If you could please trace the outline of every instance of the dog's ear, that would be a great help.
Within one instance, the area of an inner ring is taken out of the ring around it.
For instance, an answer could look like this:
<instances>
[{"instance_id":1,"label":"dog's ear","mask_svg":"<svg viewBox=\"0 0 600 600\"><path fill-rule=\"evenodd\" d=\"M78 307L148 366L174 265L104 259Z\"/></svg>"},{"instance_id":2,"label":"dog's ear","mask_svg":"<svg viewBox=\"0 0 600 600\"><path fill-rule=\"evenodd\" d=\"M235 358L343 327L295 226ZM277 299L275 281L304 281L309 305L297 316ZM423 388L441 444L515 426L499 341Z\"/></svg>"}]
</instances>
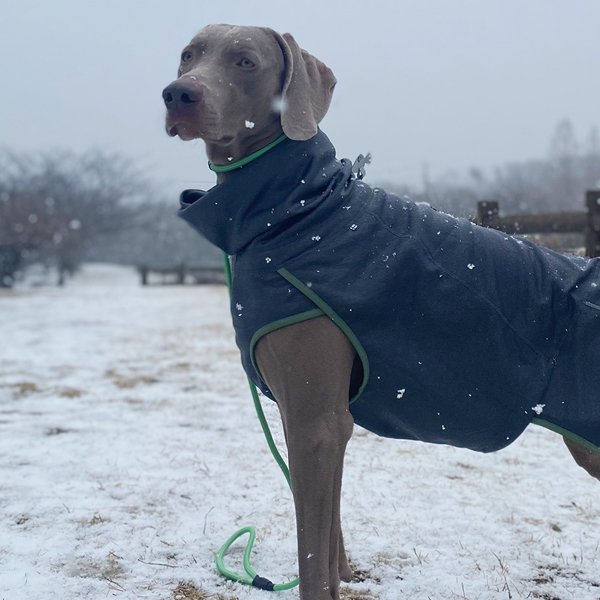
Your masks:
<instances>
[{"instance_id":1,"label":"dog's ear","mask_svg":"<svg viewBox=\"0 0 600 600\"><path fill-rule=\"evenodd\" d=\"M319 60L301 48L290 33L286 33L276 37L284 55L285 67L281 101L281 122L284 133L292 140L308 140L317 133L318 124L324 117L328 110L336 83L336 79L331 69Z\"/></svg>"}]
</instances>

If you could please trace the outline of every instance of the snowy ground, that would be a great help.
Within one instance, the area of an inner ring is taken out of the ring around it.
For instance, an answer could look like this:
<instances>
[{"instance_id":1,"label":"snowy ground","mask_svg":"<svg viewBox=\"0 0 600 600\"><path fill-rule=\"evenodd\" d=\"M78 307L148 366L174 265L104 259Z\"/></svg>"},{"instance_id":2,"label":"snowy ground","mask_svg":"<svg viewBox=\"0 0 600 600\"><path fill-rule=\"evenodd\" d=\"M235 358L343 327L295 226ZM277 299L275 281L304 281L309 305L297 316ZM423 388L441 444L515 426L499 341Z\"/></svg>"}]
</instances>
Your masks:
<instances>
[{"instance_id":1,"label":"snowy ground","mask_svg":"<svg viewBox=\"0 0 600 600\"><path fill-rule=\"evenodd\" d=\"M296 575L293 506L284 481L268 453L254 414L230 330L224 287L140 287L134 273L117 267L91 266L65 288L28 288L0 293L0 599L5 600L37 600L116 597L123 599L267 599L270 594L223 581L213 567L213 553L234 530L249 523L259 528L254 564L260 574L279 581ZM347 454L343 510L348 551L364 580L344 587L345 600L494 600L499 599L596 600L600 598L600 485L576 466L556 435L533 426L508 449L490 457L450 448L380 439L357 429ZM269 402L265 406L281 446L276 410ZM297 600L297 590L276 595Z\"/></svg>"}]
</instances>

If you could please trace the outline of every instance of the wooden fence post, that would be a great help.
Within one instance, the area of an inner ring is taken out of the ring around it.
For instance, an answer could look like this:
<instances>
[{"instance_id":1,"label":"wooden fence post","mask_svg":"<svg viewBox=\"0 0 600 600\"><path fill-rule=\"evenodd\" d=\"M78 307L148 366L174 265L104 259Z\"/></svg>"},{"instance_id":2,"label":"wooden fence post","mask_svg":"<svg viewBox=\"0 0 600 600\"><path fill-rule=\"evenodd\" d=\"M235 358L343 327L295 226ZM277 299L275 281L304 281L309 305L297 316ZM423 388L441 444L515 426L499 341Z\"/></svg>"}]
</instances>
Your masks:
<instances>
[{"instance_id":1,"label":"wooden fence post","mask_svg":"<svg viewBox=\"0 0 600 600\"><path fill-rule=\"evenodd\" d=\"M585 235L586 256L596 257L600 256L600 190L588 190L586 194L587 220Z\"/></svg>"},{"instance_id":2,"label":"wooden fence post","mask_svg":"<svg viewBox=\"0 0 600 600\"><path fill-rule=\"evenodd\" d=\"M177 284L182 285L185 283L185 278L186 270L185 263L184 265L183 263L178 266L176 270Z\"/></svg>"},{"instance_id":3,"label":"wooden fence post","mask_svg":"<svg viewBox=\"0 0 600 600\"><path fill-rule=\"evenodd\" d=\"M477 213L476 224L487 227L498 217L499 213L499 203L496 201L479 201L477 204Z\"/></svg>"}]
</instances>

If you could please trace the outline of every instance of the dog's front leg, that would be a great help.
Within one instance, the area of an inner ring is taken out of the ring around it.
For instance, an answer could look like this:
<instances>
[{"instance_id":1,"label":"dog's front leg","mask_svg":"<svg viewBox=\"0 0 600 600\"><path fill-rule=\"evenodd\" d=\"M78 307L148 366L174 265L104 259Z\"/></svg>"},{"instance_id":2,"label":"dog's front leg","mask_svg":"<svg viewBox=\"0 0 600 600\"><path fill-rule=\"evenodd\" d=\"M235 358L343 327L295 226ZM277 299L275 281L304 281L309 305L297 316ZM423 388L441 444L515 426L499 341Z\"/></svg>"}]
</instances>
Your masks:
<instances>
[{"instance_id":1,"label":"dog's front leg","mask_svg":"<svg viewBox=\"0 0 600 600\"><path fill-rule=\"evenodd\" d=\"M343 547L340 522L340 498L344 453L353 428L353 420L348 409L349 390L354 351L344 334L327 317L321 317L272 332L261 339L256 348L256 359L261 373L277 400L283 421L288 449L291 479L296 512L299 556L300 593L302 600L338 600L340 575L348 579L349 571Z\"/></svg>"}]
</instances>

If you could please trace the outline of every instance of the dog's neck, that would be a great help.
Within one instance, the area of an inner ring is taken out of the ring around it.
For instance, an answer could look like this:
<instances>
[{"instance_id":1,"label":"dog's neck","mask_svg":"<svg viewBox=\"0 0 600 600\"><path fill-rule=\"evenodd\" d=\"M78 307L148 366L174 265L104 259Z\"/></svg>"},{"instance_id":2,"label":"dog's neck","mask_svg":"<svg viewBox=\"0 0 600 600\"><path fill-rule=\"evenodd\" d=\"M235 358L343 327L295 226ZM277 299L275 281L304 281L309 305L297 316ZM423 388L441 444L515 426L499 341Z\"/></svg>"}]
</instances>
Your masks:
<instances>
[{"instance_id":1,"label":"dog's neck","mask_svg":"<svg viewBox=\"0 0 600 600\"><path fill-rule=\"evenodd\" d=\"M263 129L255 134L252 134L240 139L235 139L231 142L225 144L206 142L206 153L210 163L216 165L225 165L233 164L247 156L267 146L281 136L283 132L281 125L278 123ZM219 172L217 179L219 183L227 176L227 172Z\"/></svg>"}]
</instances>

